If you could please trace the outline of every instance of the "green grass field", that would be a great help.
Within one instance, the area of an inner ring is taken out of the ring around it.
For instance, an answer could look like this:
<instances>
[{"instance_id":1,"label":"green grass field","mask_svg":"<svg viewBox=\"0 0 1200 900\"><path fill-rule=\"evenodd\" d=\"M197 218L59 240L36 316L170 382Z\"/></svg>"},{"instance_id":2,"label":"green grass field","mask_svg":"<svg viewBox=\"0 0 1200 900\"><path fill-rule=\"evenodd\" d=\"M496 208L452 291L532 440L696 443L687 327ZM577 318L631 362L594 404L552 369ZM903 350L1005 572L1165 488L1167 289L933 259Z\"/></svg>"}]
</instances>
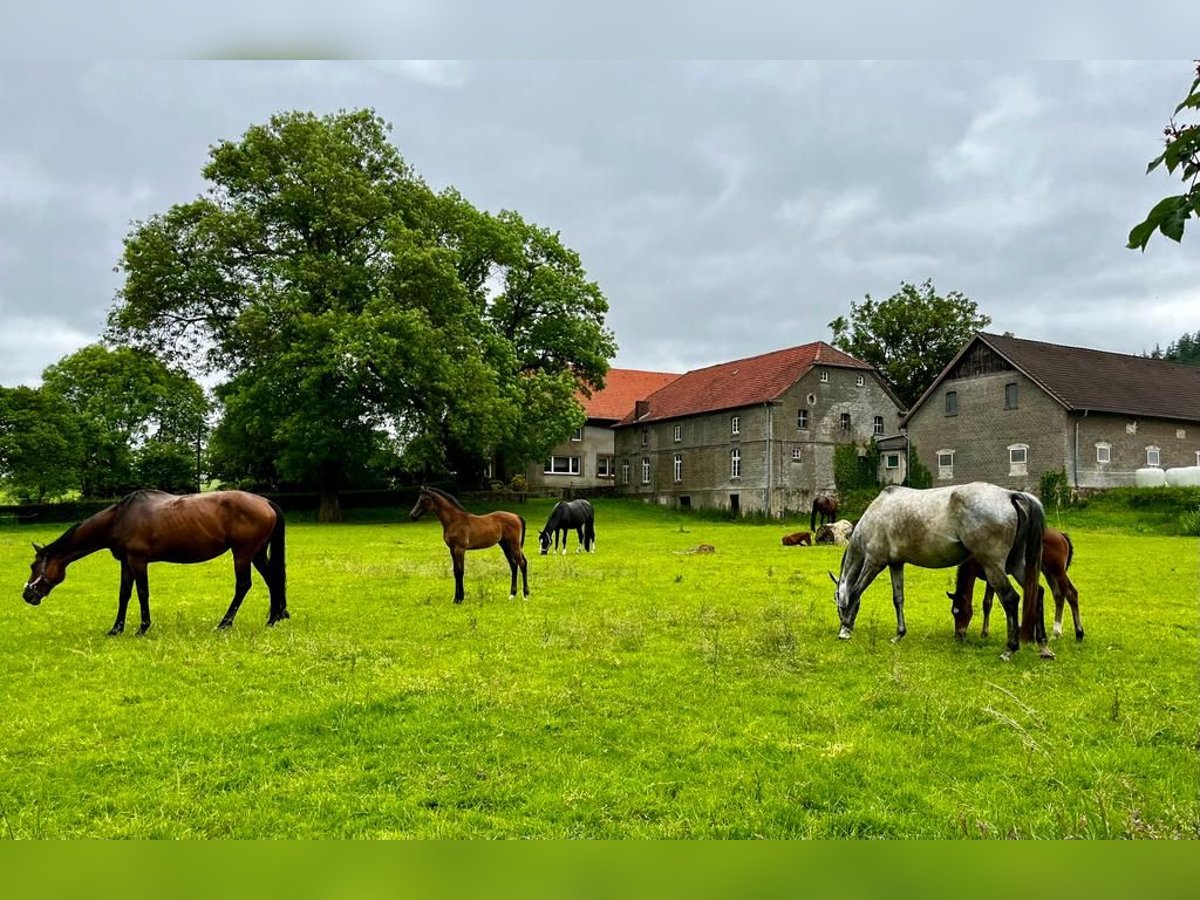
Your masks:
<instances>
[{"instance_id":1,"label":"green grass field","mask_svg":"<svg viewBox=\"0 0 1200 900\"><path fill-rule=\"evenodd\" d=\"M908 637L898 645L886 574L866 594L853 641L839 642L828 569L838 569L839 549L782 547L779 538L798 524L739 525L614 501L597 504L598 553L537 557L536 535L550 504L528 503L531 599L509 601L507 567L498 548L467 554L466 603L452 605L453 579L437 521L406 522L401 513L338 527L291 521L288 534L290 621L266 630L267 595L258 578L231 632L213 632L233 589L229 557L199 566L151 566L153 630L137 638L135 601L124 637L105 637L115 614L118 568L106 553L73 564L66 581L37 609L20 601L34 541L50 540L62 529L0 526L0 568L9 592L0 614L4 677L0 739L0 834L9 837L1037 837L1200 837L1197 767L1200 541L1071 525L1086 641L1058 640L1056 661L1042 661L1028 646L1005 664L1000 608L990 638L955 642L947 599L953 571L907 570ZM717 547L712 556L683 553L702 542Z\"/></svg>"}]
</instances>

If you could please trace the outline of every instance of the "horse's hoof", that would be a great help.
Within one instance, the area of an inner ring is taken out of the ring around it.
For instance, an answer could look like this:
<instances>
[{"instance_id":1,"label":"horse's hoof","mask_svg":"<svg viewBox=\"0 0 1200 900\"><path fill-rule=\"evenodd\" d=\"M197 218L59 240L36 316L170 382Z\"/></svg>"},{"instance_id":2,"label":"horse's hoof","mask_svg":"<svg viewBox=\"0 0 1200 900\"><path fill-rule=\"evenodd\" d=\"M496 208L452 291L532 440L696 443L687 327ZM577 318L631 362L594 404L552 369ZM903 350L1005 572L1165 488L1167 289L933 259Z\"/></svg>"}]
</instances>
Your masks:
<instances>
[{"instance_id":1,"label":"horse's hoof","mask_svg":"<svg viewBox=\"0 0 1200 900\"><path fill-rule=\"evenodd\" d=\"M138 636L144 636L148 631L151 626L147 625L146 626L140 627L137 632Z\"/></svg>"},{"instance_id":2,"label":"horse's hoof","mask_svg":"<svg viewBox=\"0 0 1200 900\"><path fill-rule=\"evenodd\" d=\"M1079 630L1076 634L1076 641L1081 643L1084 639L1084 632Z\"/></svg>"},{"instance_id":3,"label":"horse's hoof","mask_svg":"<svg viewBox=\"0 0 1200 900\"><path fill-rule=\"evenodd\" d=\"M118 628L114 626L107 632L107 636L120 636L123 632L123 628Z\"/></svg>"},{"instance_id":4,"label":"horse's hoof","mask_svg":"<svg viewBox=\"0 0 1200 900\"><path fill-rule=\"evenodd\" d=\"M1010 661L1012 656L1012 651L1006 649L1006 650L1001 653L1000 658L1004 661Z\"/></svg>"},{"instance_id":5,"label":"horse's hoof","mask_svg":"<svg viewBox=\"0 0 1200 900\"><path fill-rule=\"evenodd\" d=\"M228 629L233 625L232 621L228 620L221 620L217 625L215 630L224 630Z\"/></svg>"},{"instance_id":6,"label":"horse's hoof","mask_svg":"<svg viewBox=\"0 0 1200 900\"><path fill-rule=\"evenodd\" d=\"M905 634L903 633L898 633L890 639L890 642L894 644L900 642L904 638Z\"/></svg>"},{"instance_id":7,"label":"horse's hoof","mask_svg":"<svg viewBox=\"0 0 1200 900\"><path fill-rule=\"evenodd\" d=\"M1042 645L1040 649L1039 654L1042 659L1056 659L1054 652L1046 645Z\"/></svg>"},{"instance_id":8,"label":"horse's hoof","mask_svg":"<svg viewBox=\"0 0 1200 900\"><path fill-rule=\"evenodd\" d=\"M849 640L852 636L852 630L844 626L839 630L838 638L842 640Z\"/></svg>"}]
</instances>

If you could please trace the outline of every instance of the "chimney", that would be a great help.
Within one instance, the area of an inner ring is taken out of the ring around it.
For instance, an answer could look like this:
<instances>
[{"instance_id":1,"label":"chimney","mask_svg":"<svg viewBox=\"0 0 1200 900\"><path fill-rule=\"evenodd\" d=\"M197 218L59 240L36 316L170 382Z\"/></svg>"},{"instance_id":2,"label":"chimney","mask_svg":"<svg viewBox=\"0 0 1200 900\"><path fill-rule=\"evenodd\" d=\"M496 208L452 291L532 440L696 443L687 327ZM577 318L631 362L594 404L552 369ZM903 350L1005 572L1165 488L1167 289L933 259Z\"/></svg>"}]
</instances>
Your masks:
<instances>
[{"instance_id":1,"label":"chimney","mask_svg":"<svg viewBox=\"0 0 1200 900\"><path fill-rule=\"evenodd\" d=\"M635 402L635 419L641 419L649 413L649 400L639 400Z\"/></svg>"}]
</instances>

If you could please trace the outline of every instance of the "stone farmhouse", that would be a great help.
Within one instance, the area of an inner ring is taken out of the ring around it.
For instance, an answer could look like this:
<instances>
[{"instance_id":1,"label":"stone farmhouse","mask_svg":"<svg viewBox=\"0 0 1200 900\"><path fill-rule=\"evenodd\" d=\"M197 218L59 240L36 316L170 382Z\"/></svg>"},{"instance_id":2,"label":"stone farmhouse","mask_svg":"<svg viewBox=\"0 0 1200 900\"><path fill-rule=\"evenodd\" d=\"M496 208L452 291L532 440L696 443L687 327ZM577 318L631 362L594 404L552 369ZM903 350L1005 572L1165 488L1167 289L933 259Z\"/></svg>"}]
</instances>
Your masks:
<instances>
[{"instance_id":1,"label":"stone farmhouse","mask_svg":"<svg viewBox=\"0 0 1200 900\"><path fill-rule=\"evenodd\" d=\"M671 506L724 509L736 513L763 512L773 516L808 510L816 493L834 490L834 448L842 444L856 444L865 458L870 440L897 432L901 410L892 392L871 366L822 342L816 342L687 372L639 400L615 428L616 485L620 493Z\"/></svg>"},{"instance_id":2,"label":"stone farmhouse","mask_svg":"<svg viewBox=\"0 0 1200 900\"><path fill-rule=\"evenodd\" d=\"M531 464L526 471L526 482L531 489L573 490L614 487L614 426L632 410L637 400L650 394L677 378L678 374L614 368L607 373L604 388L587 396L581 393L577 398L585 410L586 420L568 439L554 448L544 464Z\"/></svg>"},{"instance_id":3,"label":"stone farmhouse","mask_svg":"<svg viewBox=\"0 0 1200 900\"><path fill-rule=\"evenodd\" d=\"M1200 368L1156 359L980 333L967 344L907 414L902 423L920 459L933 475L935 486L980 480L1019 489L1037 490L1042 473L1063 470L1074 488L1093 489L1134 484L1137 468L1200 466Z\"/></svg>"}]
</instances>

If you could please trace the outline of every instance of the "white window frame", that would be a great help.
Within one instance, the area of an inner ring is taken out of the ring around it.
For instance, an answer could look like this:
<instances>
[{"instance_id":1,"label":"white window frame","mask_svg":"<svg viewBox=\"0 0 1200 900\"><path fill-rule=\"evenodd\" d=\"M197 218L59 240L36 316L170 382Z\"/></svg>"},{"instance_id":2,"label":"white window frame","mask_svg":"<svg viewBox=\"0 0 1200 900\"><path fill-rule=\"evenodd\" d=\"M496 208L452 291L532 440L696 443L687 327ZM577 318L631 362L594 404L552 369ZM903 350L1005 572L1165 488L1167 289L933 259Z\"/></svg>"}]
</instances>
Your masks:
<instances>
[{"instance_id":1,"label":"white window frame","mask_svg":"<svg viewBox=\"0 0 1200 900\"><path fill-rule=\"evenodd\" d=\"M829 374L828 370L822 369L820 372L819 379L821 383L829 383Z\"/></svg>"},{"instance_id":2,"label":"white window frame","mask_svg":"<svg viewBox=\"0 0 1200 900\"><path fill-rule=\"evenodd\" d=\"M621 465L622 473L622 484L630 484L630 472L631 468L629 460L623 460Z\"/></svg>"},{"instance_id":3,"label":"white window frame","mask_svg":"<svg viewBox=\"0 0 1200 900\"><path fill-rule=\"evenodd\" d=\"M736 447L731 450L730 457L730 475L731 479L740 479L741 475L741 449Z\"/></svg>"},{"instance_id":4,"label":"white window frame","mask_svg":"<svg viewBox=\"0 0 1200 900\"><path fill-rule=\"evenodd\" d=\"M735 415L730 418L731 431L731 435L740 435L740 416Z\"/></svg>"},{"instance_id":5,"label":"white window frame","mask_svg":"<svg viewBox=\"0 0 1200 900\"><path fill-rule=\"evenodd\" d=\"M548 475L554 475L577 476L581 475L581 458L577 456L553 455L545 461L543 474ZM555 465L559 461L565 461L565 467L559 468Z\"/></svg>"},{"instance_id":6,"label":"white window frame","mask_svg":"<svg viewBox=\"0 0 1200 900\"><path fill-rule=\"evenodd\" d=\"M1025 444L1016 444L1008 446L1009 458L1009 476L1024 476L1028 474L1028 467L1029 445Z\"/></svg>"},{"instance_id":7,"label":"white window frame","mask_svg":"<svg viewBox=\"0 0 1200 900\"><path fill-rule=\"evenodd\" d=\"M879 415L873 416L873 434L877 436L882 436L884 433L884 417Z\"/></svg>"},{"instance_id":8,"label":"white window frame","mask_svg":"<svg viewBox=\"0 0 1200 900\"><path fill-rule=\"evenodd\" d=\"M856 386L863 387L865 383L865 379L863 375L860 374L856 376Z\"/></svg>"},{"instance_id":9,"label":"white window frame","mask_svg":"<svg viewBox=\"0 0 1200 900\"><path fill-rule=\"evenodd\" d=\"M1111 461L1111 444L1104 442L1099 442L1095 445L1096 451L1096 460L1097 464L1109 464Z\"/></svg>"},{"instance_id":10,"label":"white window frame","mask_svg":"<svg viewBox=\"0 0 1200 900\"><path fill-rule=\"evenodd\" d=\"M649 442L649 429L644 426L641 430L641 446L646 447Z\"/></svg>"},{"instance_id":11,"label":"white window frame","mask_svg":"<svg viewBox=\"0 0 1200 900\"><path fill-rule=\"evenodd\" d=\"M1196 465L1200 467L1200 450L1195 451L1196 459Z\"/></svg>"},{"instance_id":12,"label":"white window frame","mask_svg":"<svg viewBox=\"0 0 1200 900\"><path fill-rule=\"evenodd\" d=\"M682 469L683 455L678 453L674 454L673 463L673 479L676 484L682 481Z\"/></svg>"},{"instance_id":13,"label":"white window frame","mask_svg":"<svg viewBox=\"0 0 1200 900\"><path fill-rule=\"evenodd\" d=\"M597 455L597 477L602 478L613 478L615 474L614 467L614 458L610 455Z\"/></svg>"},{"instance_id":14,"label":"white window frame","mask_svg":"<svg viewBox=\"0 0 1200 900\"><path fill-rule=\"evenodd\" d=\"M583 439L583 430L582 426L575 429L572 433L570 440L573 442L581 442Z\"/></svg>"},{"instance_id":15,"label":"white window frame","mask_svg":"<svg viewBox=\"0 0 1200 900\"><path fill-rule=\"evenodd\" d=\"M793 462L801 462L803 459L803 449L801 445L797 445L792 447L791 458Z\"/></svg>"},{"instance_id":16,"label":"white window frame","mask_svg":"<svg viewBox=\"0 0 1200 900\"><path fill-rule=\"evenodd\" d=\"M643 457L642 459L641 466L642 484L650 484L650 475L651 471L650 466L650 461L649 457Z\"/></svg>"},{"instance_id":17,"label":"white window frame","mask_svg":"<svg viewBox=\"0 0 1200 900\"><path fill-rule=\"evenodd\" d=\"M1161 453L1159 447L1152 445L1146 447L1146 466L1161 467Z\"/></svg>"},{"instance_id":18,"label":"white window frame","mask_svg":"<svg viewBox=\"0 0 1200 900\"><path fill-rule=\"evenodd\" d=\"M673 438L674 442L681 442L682 436L682 424L675 424L673 431Z\"/></svg>"},{"instance_id":19,"label":"white window frame","mask_svg":"<svg viewBox=\"0 0 1200 900\"><path fill-rule=\"evenodd\" d=\"M809 410L806 408L799 408L797 412L797 430L808 430L809 424Z\"/></svg>"},{"instance_id":20,"label":"white window frame","mask_svg":"<svg viewBox=\"0 0 1200 900\"><path fill-rule=\"evenodd\" d=\"M884 466L886 470L894 470L899 468L899 461L900 457L899 453L884 453Z\"/></svg>"},{"instance_id":21,"label":"white window frame","mask_svg":"<svg viewBox=\"0 0 1200 900\"><path fill-rule=\"evenodd\" d=\"M947 480L954 478L954 461L955 451L951 449L942 449L937 451L936 458L939 480ZM944 457L949 457L949 464L947 465L942 462Z\"/></svg>"},{"instance_id":22,"label":"white window frame","mask_svg":"<svg viewBox=\"0 0 1200 900\"><path fill-rule=\"evenodd\" d=\"M850 433L852 430L852 421L851 414L847 412L840 413L840 430L845 433Z\"/></svg>"}]
</instances>

